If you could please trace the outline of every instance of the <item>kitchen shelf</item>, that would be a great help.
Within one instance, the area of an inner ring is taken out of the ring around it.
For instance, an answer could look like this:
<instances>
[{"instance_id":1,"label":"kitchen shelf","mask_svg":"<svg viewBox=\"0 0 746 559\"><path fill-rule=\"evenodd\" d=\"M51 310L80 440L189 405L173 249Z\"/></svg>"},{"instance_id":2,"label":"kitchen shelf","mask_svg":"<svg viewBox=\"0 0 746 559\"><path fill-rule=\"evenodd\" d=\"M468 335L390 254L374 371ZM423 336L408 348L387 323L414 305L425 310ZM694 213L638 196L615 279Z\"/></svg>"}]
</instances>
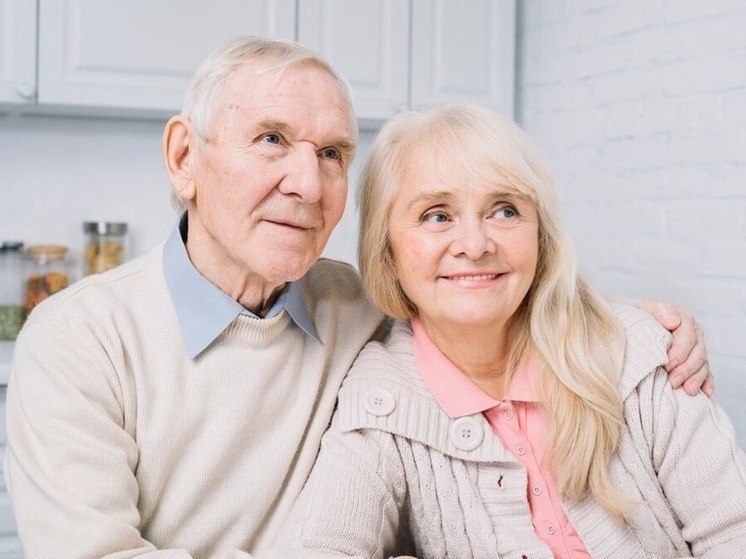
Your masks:
<instances>
[{"instance_id":1,"label":"kitchen shelf","mask_svg":"<svg viewBox=\"0 0 746 559\"><path fill-rule=\"evenodd\" d=\"M5 385L7 384L10 372L10 366L14 343L13 341L2 340L0 343L0 385Z\"/></svg>"}]
</instances>

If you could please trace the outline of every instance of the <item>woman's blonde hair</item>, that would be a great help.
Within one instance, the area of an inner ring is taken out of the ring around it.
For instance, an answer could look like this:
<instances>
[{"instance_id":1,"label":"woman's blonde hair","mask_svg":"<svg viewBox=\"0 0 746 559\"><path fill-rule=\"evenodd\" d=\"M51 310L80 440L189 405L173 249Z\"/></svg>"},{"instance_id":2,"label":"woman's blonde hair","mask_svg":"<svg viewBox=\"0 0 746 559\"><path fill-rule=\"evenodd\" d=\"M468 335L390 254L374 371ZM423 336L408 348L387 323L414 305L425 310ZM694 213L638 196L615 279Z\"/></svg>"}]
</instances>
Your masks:
<instances>
[{"instance_id":1,"label":"woman's blonde hair","mask_svg":"<svg viewBox=\"0 0 746 559\"><path fill-rule=\"evenodd\" d=\"M400 189L408 158L414 151L425 150L435 163L435 169L445 180L476 181L501 186L532 202L539 219L537 272L527 295L511 321L509 371L531 355L535 362L549 428L550 458L557 467L562 495L576 502L590 494L613 515L620 519L630 504L620 498L607 475L608 462L617 448L623 417L617 382L621 372L625 335L604 301L578 276L574 248L559 222L551 181L529 137L509 119L487 109L471 105L432 106L421 111L400 114L383 126L376 138L361 173L358 198L361 222L358 248L359 268L370 299L389 316L406 319L417 315L417 308L400 287L395 266L417 264L393 262L389 237L389 211Z\"/></svg>"}]
</instances>

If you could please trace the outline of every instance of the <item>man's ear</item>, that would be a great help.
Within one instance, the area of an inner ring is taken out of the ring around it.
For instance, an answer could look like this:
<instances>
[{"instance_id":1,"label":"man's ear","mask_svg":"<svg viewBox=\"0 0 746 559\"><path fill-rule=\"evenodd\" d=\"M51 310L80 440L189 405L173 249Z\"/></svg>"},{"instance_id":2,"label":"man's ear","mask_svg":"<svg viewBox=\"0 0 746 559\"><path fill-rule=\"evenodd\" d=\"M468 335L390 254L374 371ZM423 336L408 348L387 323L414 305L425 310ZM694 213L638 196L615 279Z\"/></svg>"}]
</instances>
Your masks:
<instances>
[{"instance_id":1,"label":"man's ear","mask_svg":"<svg viewBox=\"0 0 746 559\"><path fill-rule=\"evenodd\" d=\"M194 172L195 158L196 134L190 122L184 117L178 115L172 117L167 123L164 130L162 144L163 154L166 168L174 193L185 202L192 200L196 195L196 191L193 173Z\"/></svg>"}]
</instances>

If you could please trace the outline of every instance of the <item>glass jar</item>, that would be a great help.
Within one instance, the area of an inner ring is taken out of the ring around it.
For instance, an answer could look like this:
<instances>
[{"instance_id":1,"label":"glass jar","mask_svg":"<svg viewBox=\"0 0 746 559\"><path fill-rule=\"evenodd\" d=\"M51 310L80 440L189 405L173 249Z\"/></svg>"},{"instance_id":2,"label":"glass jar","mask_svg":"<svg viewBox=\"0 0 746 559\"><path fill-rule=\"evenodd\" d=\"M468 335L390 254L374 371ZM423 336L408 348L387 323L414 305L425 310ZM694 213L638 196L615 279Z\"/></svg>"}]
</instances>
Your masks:
<instances>
[{"instance_id":1,"label":"glass jar","mask_svg":"<svg viewBox=\"0 0 746 559\"><path fill-rule=\"evenodd\" d=\"M30 313L36 305L51 295L66 287L69 283L67 258L68 247L60 245L36 245L27 247L27 264L25 302L26 313Z\"/></svg>"},{"instance_id":2,"label":"glass jar","mask_svg":"<svg viewBox=\"0 0 746 559\"><path fill-rule=\"evenodd\" d=\"M0 340L12 340L16 338L23 324L25 317L23 291L23 242L0 242Z\"/></svg>"},{"instance_id":3,"label":"glass jar","mask_svg":"<svg viewBox=\"0 0 746 559\"><path fill-rule=\"evenodd\" d=\"M85 276L106 271L123 263L128 258L128 239L126 223L101 222L84 222L83 227L85 238L85 245L83 255L83 275Z\"/></svg>"}]
</instances>

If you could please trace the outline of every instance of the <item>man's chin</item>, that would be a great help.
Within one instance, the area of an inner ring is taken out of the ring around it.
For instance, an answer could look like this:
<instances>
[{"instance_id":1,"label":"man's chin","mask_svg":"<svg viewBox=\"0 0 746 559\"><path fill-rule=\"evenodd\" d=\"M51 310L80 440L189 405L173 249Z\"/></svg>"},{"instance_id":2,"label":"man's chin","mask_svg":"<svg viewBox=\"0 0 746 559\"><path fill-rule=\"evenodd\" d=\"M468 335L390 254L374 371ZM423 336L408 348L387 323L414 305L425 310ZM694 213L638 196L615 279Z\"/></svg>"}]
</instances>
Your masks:
<instances>
[{"instance_id":1,"label":"man's chin","mask_svg":"<svg viewBox=\"0 0 746 559\"><path fill-rule=\"evenodd\" d=\"M285 260L272 263L266 269L264 276L267 281L274 283L282 283L296 281L302 278L310 269L319 258L308 258L306 254L302 259L295 255L296 261L292 260L290 256Z\"/></svg>"}]
</instances>

